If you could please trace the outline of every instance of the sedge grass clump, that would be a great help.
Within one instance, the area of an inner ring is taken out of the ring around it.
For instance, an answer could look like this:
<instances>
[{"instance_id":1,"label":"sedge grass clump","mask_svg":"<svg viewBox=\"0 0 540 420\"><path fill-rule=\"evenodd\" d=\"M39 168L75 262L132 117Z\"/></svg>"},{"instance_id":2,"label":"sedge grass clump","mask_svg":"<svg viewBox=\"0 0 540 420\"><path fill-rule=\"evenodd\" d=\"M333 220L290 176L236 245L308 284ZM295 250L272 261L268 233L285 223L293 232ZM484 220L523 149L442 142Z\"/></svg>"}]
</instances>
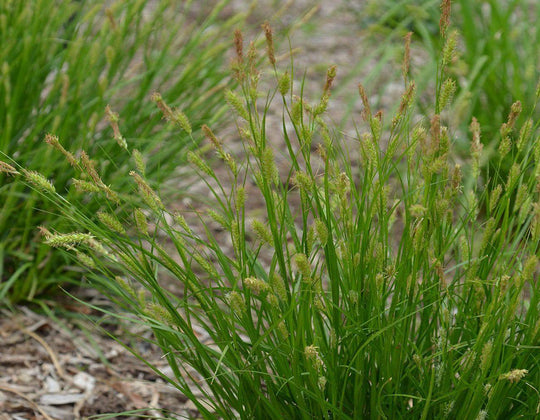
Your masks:
<instances>
[{"instance_id":1,"label":"sedge grass clump","mask_svg":"<svg viewBox=\"0 0 540 420\"><path fill-rule=\"evenodd\" d=\"M95 284L150 326L174 374L166 375L153 365L156 372L192 400L204 418L341 419L372 418L532 418L538 415L540 372L538 356L540 340L538 262L540 231L539 160L534 140L539 123L531 123L531 138L522 145L524 153L510 156L516 170L494 190L477 175L476 165L482 165L481 130L473 125L470 157L460 165L453 162L452 135L436 109L421 122L412 122L414 89L406 88L396 115L372 114L365 87L360 88L365 109L356 139L349 143L325 122L325 115L299 95L293 68L283 69L275 57L269 60L276 87L267 98L279 97L283 105L283 129L280 134L287 165L276 166L268 150L274 150L266 125L269 103L259 104L250 77L246 77L237 96L242 111L233 106L246 157L237 161L225 185L201 154L191 160L215 200L208 206L228 234L233 250L227 253L204 218L175 213L158 203L159 196L142 173L133 178L133 188L141 199L132 204L129 196L121 196L121 207L112 206L103 191L94 195L104 210L124 227L94 222L80 202L47 192L66 217L79 225L79 234L93 236L70 246L94 262L87 267ZM249 223L247 216L252 195L263 200L257 222ZM203 129L224 162L226 145L207 126ZM180 295L167 291L166 278L183 288ZM290 92L284 92L283 72L290 74ZM521 219L517 203L532 203ZM208 341L195 332L195 326L205 331ZM106 252L99 252L90 242L99 242Z\"/></svg>"}]
</instances>

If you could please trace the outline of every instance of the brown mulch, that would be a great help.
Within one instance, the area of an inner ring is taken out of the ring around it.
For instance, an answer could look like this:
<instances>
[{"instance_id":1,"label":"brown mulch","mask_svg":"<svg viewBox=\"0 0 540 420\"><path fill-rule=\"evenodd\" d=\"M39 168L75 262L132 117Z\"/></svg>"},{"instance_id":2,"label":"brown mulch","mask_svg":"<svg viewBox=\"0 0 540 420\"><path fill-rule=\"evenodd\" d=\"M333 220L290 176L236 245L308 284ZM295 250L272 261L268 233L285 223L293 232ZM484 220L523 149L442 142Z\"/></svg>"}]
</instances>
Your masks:
<instances>
[{"instance_id":1,"label":"brown mulch","mask_svg":"<svg viewBox=\"0 0 540 420\"><path fill-rule=\"evenodd\" d=\"M87 307L67 303L62 309L58 304L55 310L68 310L71 315L58 320L25 307L19 307L16 314L4 312L0 321L0 420L15 419L49 419L62 420L81 419L96 415L137 410L135 414L122 418L133 419L148 415L164 418L197 418L197 411L192 403L157 375L146 365L104 332L99 332L88 319L100 316ZM143 357L164 372L169 370L159 349L142 340L131 343ZM117 336L126 337L126 330L116 321L108 324L102 323L101 327ZM86 301L104 305L103 299L90 289L80 293ZM129 324L129 334L150 338L150 332Z\"/></svg>"}]
</instances>

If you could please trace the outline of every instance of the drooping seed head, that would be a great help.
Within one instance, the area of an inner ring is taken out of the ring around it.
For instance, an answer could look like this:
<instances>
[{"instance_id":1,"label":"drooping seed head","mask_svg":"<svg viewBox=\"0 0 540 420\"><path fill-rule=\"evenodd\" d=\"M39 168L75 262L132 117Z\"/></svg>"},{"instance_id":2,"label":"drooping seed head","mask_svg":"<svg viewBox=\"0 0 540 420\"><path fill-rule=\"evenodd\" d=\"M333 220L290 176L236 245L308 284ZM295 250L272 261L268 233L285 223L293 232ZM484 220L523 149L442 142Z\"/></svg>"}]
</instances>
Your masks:
<instances>
[{"instance_id":1,"label":"drooping seed head","mask_svg":"<svg viewBox=\"0 0 540 420\"><path fill-rule=\"evenodd\" d=\"M44 176L40 173L36 171L30 171L22 168L22 172L28 182L44 192L52 193L56 193L55 188L51 181L50 181Z\"/></svg>"},{"instance_id":2,"label":"drooping seed head","mask_svg":"<svg viewBox=\"0 0 540 420\"><path fill-rule=\"evenodd\" d=\"M165 208L159 197L155 192L139 174L133 171L130 171L130 176L132 176L139 187L139 191L142 198L149 207L154 211L159 212L165 209Z\"/></svg>"},{"instance_id":3,"label":"drooping seed head","mask_svg":"<svg viewBox=\"0 0 540 420\"><path fill-rule=\"evenodd\" d=\"M76 158L75 157L72 153L67 151L60 143L58 137L51 134L47 134L45 137L45 142L62 153L66 158L72 167L76 167L78 163Z\"/></svg>"},{"instance_id":4,"label":"drooping seed head","mask_svg":"<svg viewBox=\"0 0 540 420\"><path fill-rule=\"evenodd\" d=\"M84 233L76 232L61 234L46 234L44 243L53 247L58 248L62 247L70 249L73 247L82 243L88 243L90 239L94 238L92 235Z\"/></svg>"},{"instance_id":5,"label":"drooping seed head","mask_svg":"<svg viewBox=\"0 0 540 420\"><path fill-rule=\"evenodd\" d=\"M0 161L0 173L5 173L9 175L18 175L19 173L14 167L6 163L7 162Z\"/></svg>"}]
</instances>

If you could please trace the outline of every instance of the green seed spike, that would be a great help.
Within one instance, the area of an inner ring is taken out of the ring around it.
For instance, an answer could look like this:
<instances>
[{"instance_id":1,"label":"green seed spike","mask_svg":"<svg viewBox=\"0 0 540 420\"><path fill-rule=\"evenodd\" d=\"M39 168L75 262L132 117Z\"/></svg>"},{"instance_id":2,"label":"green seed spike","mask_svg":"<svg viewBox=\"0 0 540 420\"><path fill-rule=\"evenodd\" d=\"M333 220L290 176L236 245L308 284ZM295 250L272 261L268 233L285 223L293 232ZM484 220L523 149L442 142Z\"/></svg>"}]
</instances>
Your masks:
<instances>
[{"instance_id":1,"label":"green seed spike","mask_svg":"<svg viewBox=\"0 0 540 420\"><path fill-rule=\"evenodd\" d=\"M55 188L51 182L40 173L36 171L30 171L23 169L22 171L27 181L42 191L52 193L56 193Z\"/></svg>"},{"instance_id":2,"label":"green seed spike","mask_svg":"<svg viewBox=\"0 0 540 420\"><path fill-rule=\"evenodd\" d=\"M98 212L97 215L98 219L106 226L111 230L121 234L125 234L126 232L124 228L120 222L116 217L116 216L110 213L104 212Z\"/></svg>"}]
</instances>

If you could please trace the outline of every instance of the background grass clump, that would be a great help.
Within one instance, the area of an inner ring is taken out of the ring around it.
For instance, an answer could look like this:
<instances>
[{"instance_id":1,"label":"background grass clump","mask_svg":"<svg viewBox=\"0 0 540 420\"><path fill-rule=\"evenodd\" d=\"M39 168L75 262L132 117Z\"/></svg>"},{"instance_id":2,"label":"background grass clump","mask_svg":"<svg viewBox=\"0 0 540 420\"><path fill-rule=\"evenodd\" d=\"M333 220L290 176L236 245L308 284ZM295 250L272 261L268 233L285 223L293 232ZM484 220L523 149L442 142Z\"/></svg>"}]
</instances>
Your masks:
<instances>
[{"instance_id":1,"label":"background grass clump","mask_svg":"<svg viewBox=\"0 0 540 420\"><path fill-rule=\"evenodd\" d=\"M88 178L72 184L74 170L64 167L62 157L44 143L45 135L50 132L62 139L63 146L74 153L84 150L95 163L102 177L120 182L116 186L120 196L127 193L122 175L129 164L129 151L138 150L149 159L147 169L157 183L169 176L178 164L183 150L192 142L189 136L167 128L158 128L162 115L149 98L155 90L161 92L157 105L179 106L181 112L190 115L194 131L204 122L219 122L224 108L217 94L228 82L228 68L225 56L232 25L243 25L243 14L224 19L222 12L228 0L200 5L196 2L144 1L81 1L63 0L52 5L50 1L30 0L26 1L3 1L0 5L0 36L3 41L0 56L0 152L52 178L59 191L84 188ZM0 300L18 301L31 298L64 280L75 280L80 274L66 270L67 260L57 252L43 246L37 237L36 226L57 220L55 210L17 180L0 174ZM91 200L85 204L92 211L97 210L96 203Z\"/></svg>"},{"instance_id":2,"label":"background grass clump","mask_svg":"<svg viewBox=\"0 0 540 420\"><path fill-rule=\"evenodd\" d=\"M457 0L453 2L454 14L453 24L458 31L459 52L449 69L456 81L457 91L451 124L461 124L462 130L474 115L481 124L485 139L488 158L495 157L495 146L500 135L499 130L507 115L507 109L518 99L526 109L532 109L536 101L535 92L531 87L535 86L540 76L539 66L540 52L537 47L540 35L537 23L540 18L540 3L528 0L508 1L489 0L485 1ZM415 39L422 43L422 52L426 53L424 67L417 69L419 89L422 93L430 78L425 76L433 72L441 47L438 34L440 11L438 0L389 0L385 1L350 2L350 7L359 22L366 28L365 34L376 39L392 39L400 43L402 36L411 31ZM456 144L462 152L467 146L465 142Z\"/></svg>"},{"instance_id":3,"label":"background grass clump","mask_svg":"<svg viewBox=\"0 0 540 420\"><path fill-rule=\"evenodd\" d=\"M64 197L40 174L4 164L2 169L39 187L76 231L61 233L42 228L45 243L69 251L87 270L92 282L126 310L138 315L151 329L172 370L172 378L154 367L157 373L191 399L205 418L340 418L533 418L539 416L540 342L538 259L540 220L538 123L532 110L516 102L508 109L503 128L515 142L498 145L493 183L482 176L484 142L478 120L469 121L469 153L465 160L453 154L454 134L447 126L443 111L449 106L452 88L448 73L455 54L447 7L440 22L442 51L437 74L438 88L429 113L419 119L414 108L415 84L408 76L408 47L404 58L405 89L394 116L373 111L368 96L369 87L358 86L364 107L356 138L350 142L324 121L337 70L330 67L318 102L309 103L301 96L305 86L294 84L294 67L284 68L276 61L271 27L265 26L270 71L260 73L253 48L245 55L237 32L235 74L241 88L226 93L246 153L242 160L228 152L225 141L206 124L201 129L228 175L217 176L216 163L197 150L187 156L214 198L193 215L167 210L142 164L134 165L124 179L130 180L136 201L125 195L114 201L106 189L98 188L90 195L100 207L97 222L86 209L87 195ZM269 132L266 120L272 100L282 103L282 132ZM228 235L233 252L226 252L211 226L217 222ZM75 167L95 187L98 171L82 162ZM273 77L274 89L260 93L259 80ZM262 202L261 212L252 216L249 203ZM200 328L211 340L201 341ZM501 176L503 164L512 168ZM172 280L176 294L167 289Z\"/></svg>"}]
</instances>

